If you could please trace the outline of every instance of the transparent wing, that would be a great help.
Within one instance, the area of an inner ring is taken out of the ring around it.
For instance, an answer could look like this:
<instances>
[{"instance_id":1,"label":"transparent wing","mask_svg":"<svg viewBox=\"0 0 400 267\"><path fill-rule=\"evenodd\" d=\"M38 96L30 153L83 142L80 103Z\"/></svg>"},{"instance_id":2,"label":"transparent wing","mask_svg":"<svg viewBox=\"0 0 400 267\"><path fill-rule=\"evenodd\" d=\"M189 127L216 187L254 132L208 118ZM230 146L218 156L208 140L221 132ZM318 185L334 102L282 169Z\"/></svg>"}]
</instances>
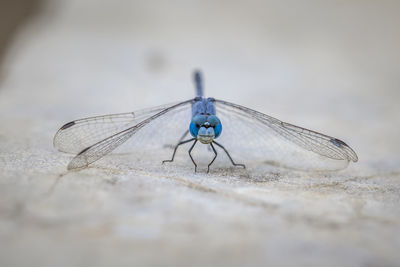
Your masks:
<instances>
[{"instance_id":1,"label":"transparent wing","mask_svg":"<svg viewBox=\"0 0 400 267\"><path fill-rule=\"evenodd\" d=\"M187 115L189 120L190 113L188 112L190 105L193 100L189 100L161 109L161 112L158 108L152 109L148 112L143 112L140 116L141 119L147 115L152 114L145 119L140 120L138 117L133 121L126 122L122 120L116 124L112 122L113 127L105 127L101 126L102 123L95 119L96 128L105 129L100 135L96 135L96 131L89 131L97 136L93 137L89 137L89 133L85 132L85 141L90 140L97 140L98 137L113 131L119 127L124 127L128 126L127 128L103 139L85 148L76 155L68 165L68 169L73 169L85 167L101 158L118 147L119 146L146 126L150 125L154 125L158 126L161 120L167 126L169 121L165 116L171 113ZM152 132L162 129L161 127L151 128L151 132L146 132L145 137L149 140L154 139L160 144L163 139L152 135ZM183 126L187 127L187 119L184 123L181 119L180 123L182 127L179 127L183 129ZM119 116L122 114L112 115L117 118L121 118L130 113L124 113L122 117ZM170 134L174 139L178 139L177 135L175 134ZM143 144L142 142L142 146L150 145L149 143ZM160 132L156 132L156 135L160 136ZM88 123L84 121L84 125L88 125ZM67 129L75 125L75 124L66 128ZM89 119L93 121L94 117ZM180 132L184 132L184 130L179 130ZM164 128L168 130L168 126Z\"/></svg>"},{"instance_id":2,"label":"transparent wing","mask_svg":"<svg viewBox=\"0 0 400 267\"><path fill-rule=\"evenodd\" d=\"M220 100L216 100L217 111L223 126L223 133L221 134L220 141L228 150L232 151L231 156L234 152L240 156L237 161L242 158L252 162L260 162L292 168L299 169L319 169L323 170L340 169L346 167L350 161L356 162L358 159L356 153L344 142L336 138L287 123L251 109L235 104Z\"/></svg>"},{"instance_id":3,"label":"transparent wing","mask_svg":"<svg viewBox=\"0 0 400 267\"><path fill-rule=\"evenodd\" d=\"M54 137L53 144L59 151L69 153L76 154L80 152L84 149L106 138L133 126L145 119L175 104L170 104L132 112L98 116L80 119L69 122L64 125L59 129Z\"/></svg>"}]
</instances>

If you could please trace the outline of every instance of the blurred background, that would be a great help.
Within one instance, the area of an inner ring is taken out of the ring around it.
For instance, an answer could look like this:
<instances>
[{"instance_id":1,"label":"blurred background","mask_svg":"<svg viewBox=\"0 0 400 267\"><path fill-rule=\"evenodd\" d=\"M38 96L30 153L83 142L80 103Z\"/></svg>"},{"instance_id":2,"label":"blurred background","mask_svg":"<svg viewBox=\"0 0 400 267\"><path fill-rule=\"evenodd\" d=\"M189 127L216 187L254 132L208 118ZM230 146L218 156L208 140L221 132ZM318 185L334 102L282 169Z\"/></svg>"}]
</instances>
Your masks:
<instances>
[{"instance_id":1,"label":"blurred background","mask_svg":"<svg viewBox=\"0 0 400 267\"><path fill-rule=\"evenodd\" d=\"M387 0L281 1L243 1L173 0L169 1L93 0L1 0L0 5L0 112L3 167L18 177L25 177L23 168L18 175L14 173L11 160L20 158L14 151L29 151L35 159L43 157L42 162L50 173L57 173L50 167L61 157L52 149L52 136L63 123L78 118L110 113L124 112L192 98L195 94L191 75L194 69L201 69L204 75L206 95L244 105L291 123L335 136L347 142L356 150L361 161L349 169L360 175L382 172L398 173L400 165L399 89L400 83L400 2ZM352 256L332 249L323 250L319 253L337 258L348 259ZM55 203L52 212L65 208L67 204L61 200ZM25 200L12 201L13 195L9 193L8 203L15 203L16 211ZM260 261L266 259L255 252L263 246L255 246L246 255L257 254ZM359 260L349 263L362 263L365 255L354 250ZM291 243L277 238L277 249ZM94 257L89 256L75 263L93 262ZM229 237L222 222L215 232L223 231ZM233 255L232 251L240 251L239 245L226 253ZM250 220L243 229L251 228L254 222ZM174 247L183 248L188 243L177 243ZM41 209L34 208L32 214L40 214ZM33 248L35 243L30 239L28 247ZM24 246L17 242L14 250ZM252 237L257 238L259 232L254 231ZM352 236L361 243L366 241ZM300 255L302 250L292 249ZM50 157L53 162L46 165ZM15 229L8 225L4 229ZM318 213L318 218L326 215Z\"/></svg>"}]
</instances>

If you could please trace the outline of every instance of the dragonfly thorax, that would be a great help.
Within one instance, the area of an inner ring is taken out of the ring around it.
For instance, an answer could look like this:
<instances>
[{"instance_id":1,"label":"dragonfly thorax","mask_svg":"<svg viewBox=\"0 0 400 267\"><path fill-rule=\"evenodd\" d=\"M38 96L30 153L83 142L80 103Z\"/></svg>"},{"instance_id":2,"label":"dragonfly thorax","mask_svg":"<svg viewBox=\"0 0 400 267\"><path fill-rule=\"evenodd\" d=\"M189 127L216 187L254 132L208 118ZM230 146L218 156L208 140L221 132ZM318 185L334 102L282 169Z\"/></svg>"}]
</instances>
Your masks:
<instances>
[{"instance_id":1,"label":"dragonfly thorax","mask_svg":"<svg viewBox=\"0 0 400 267\"><path fill-rule=\"evenodd\" d=\"M221 134L222 130L222 125L218 117L214 115L202 114L194 116L190 124L189 128L191 135L204 144L208 144L210 143Z\"/></svg>"}]
</instances>

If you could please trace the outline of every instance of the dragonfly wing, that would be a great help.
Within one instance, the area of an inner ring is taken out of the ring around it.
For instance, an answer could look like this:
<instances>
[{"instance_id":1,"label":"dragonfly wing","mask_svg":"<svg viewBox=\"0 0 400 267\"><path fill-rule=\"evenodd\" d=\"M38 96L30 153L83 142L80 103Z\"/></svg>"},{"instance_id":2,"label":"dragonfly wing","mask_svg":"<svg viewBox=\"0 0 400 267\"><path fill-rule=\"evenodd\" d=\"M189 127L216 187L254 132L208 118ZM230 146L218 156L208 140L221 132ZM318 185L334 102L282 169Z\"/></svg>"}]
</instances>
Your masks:
<instances>
[{"instance_id":1,"label":"dragonfly wing","mask_svg":"<svg viewBox=\"0 0 400 267\"><path fill-rule=\"evenodd\" d=\"M146 118L141 120L137 119L133 122L129 122L128 125L135 124L123 130L105 138L85 148L76 155L68 165L68 169L73 169L85 167L101 158L118 147L119 146L142 129L151 124L158 121L167 114L172 113L182 113L182 111L188 111L191 103L194 100L188 100L165 108L160 111L157 109L153 109L148 113L143 113L141 119L146 115L153 114ZM190 113L184 112L189 116L190 116ZM168 123L168 120L165 122ZM90 140L94 140L93 138ZM183 125L187 126L186 124Z\"/></svg>"},{"instance_id":2,"label":"dragonfly wing","mask_svg":"<svg viewBox=\"0 0 400 267\"><path fill-rule=\"evenodd\" d=\"M221 143L226 139L226 148L230 147L238 153L246 153L246 158L253 160L276 164L287 167L299 169L340 169L347 166L349 161L357 162L358 158L354 150L342 141L336 138L284 122L272 117L248 108L228 102L220 100L216 100L217 111L222 123L224 129L221 138Z\"/></svg>"},{"instance_id":3,"label":"dragonfly wing","mask_svg":"<svg viewBox=\"0 0 400 267\"><path fill-rule=\"evenodd\" d=\"M60 128L54 137L53 142L55 148L62 152L76 154L80 152L84 149L106 138L133 126L145 119L169 107L175 105L173 104L172 104L131 112L107 115L85 118L72 121L67 123Z\"/></svg>"}]
</instances>

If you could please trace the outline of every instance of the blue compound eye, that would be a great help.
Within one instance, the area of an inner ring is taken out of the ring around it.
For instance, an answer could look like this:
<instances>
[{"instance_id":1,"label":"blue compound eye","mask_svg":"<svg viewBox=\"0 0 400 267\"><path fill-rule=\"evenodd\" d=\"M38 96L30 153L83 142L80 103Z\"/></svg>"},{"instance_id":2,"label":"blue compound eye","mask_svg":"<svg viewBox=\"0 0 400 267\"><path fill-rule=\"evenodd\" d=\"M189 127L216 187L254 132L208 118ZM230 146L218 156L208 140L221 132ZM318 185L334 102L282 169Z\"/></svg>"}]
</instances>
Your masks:
<instances>
[{"instance_id":1,"label":"blue compound eye","mask_svg":"<svg viewBox=\"0 0 400 267\"><path fill-rule=\"evenodd\" d=\"M209 115L211 116L208 116L207 120L210 124L213 128L214 127L219 124L221 124L221 123L218 117L214 115Z\"/></svg>"},{"instance_id":2,"label":"blue compound eye","mask_svg":"<svg viewBox=\"0 0 400 267\"><path fill-rule=\"evenodd\" d=\"M219 137L222 131L222 124L219 124L214 127L215 135L215 139L216 137L217 139L218 135Z\"/></svg>"},{"instance_id":3,"label":"blue compound eye","mask_svg":"<svg viewBox=\"0 0 400 267\"><path fill-rule=\"evenodd\" d=\"M196 126L196 124L195 123L191 122L189 128L190 133L193 137L197 137L198 133L200 127Z\"/></svg>"},{"instance_id":4,"label":"blue compound eye","mask_svg":"<svg viewBox=\"0 0 400 267\"><path fill-rule=\"evenodd\" d=\"M204 115L196 115L192 120L189 127L190 132L193 137L197 137L198 133L199 130L202 125L207 121L207 117Z\"/></svg>"},{"instance_id":5,"label":"blue compound eye","mask_svg":"<svg viewBox=\"0 0 400 267\"><path fill-rule=\"evenodd\" d=\"M222 130L222 126L221 122L218 117L214 115L210 115L207 119L207 120L213 128L214 127L215 134L215 138L216 138L221 134Z\"/></svg>"}]
</instances>

